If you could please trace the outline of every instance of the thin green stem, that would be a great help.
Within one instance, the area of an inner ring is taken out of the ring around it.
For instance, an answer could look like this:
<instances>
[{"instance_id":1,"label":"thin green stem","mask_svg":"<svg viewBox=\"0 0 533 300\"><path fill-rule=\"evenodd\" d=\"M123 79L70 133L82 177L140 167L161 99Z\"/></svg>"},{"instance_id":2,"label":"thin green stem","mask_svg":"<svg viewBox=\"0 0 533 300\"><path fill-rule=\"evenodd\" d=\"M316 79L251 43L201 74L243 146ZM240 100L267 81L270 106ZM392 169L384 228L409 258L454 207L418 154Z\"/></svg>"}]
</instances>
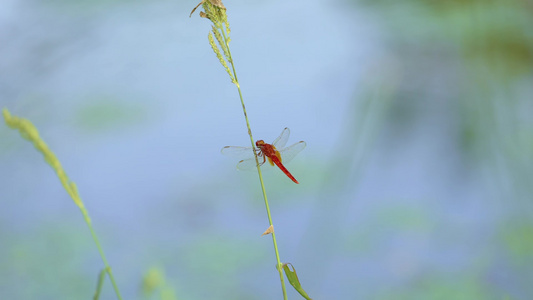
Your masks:
<instances>
[{"instance_id":1,"label":"thin green stem","mask_svg":"<svg viewBox=\"0 0 533 300\"><path fill-rule=\"evenodd\" d=\"M91 223L92 223L87 211L80 197L75 183L69 180L69 179L61 164L55 155L49 148L47 144L40 138L38 130L35 127L29 120L10 115L10 113L5 107L2 112L7 125L12 128L19 130L22 137L30 141L38 151L42 153L46 162L53 168L64 188L82 213L83 217L89 228L94 241L97 247L105 267L106 272L108 273L118 299L122 300L119 290L109 265Z\"/></svg>"},{"instance_id":2,"label":"thin green stem","mask_svg":"<svg viewBox=\"0 0 533 300\"><path fill-rule=\"evenodd\" d=\"M97 287L95 293L94 297L93 295L93 300L99 300L100 295L103 284L105 277L106 269L102 269L98 277Z\"/></svg>"},{"instance_id":3,"label":"thin green stem","mask_svg":"<svg viewBox=\"0 0 533 300\"><path fill-rule=\"evenodd\" d=\"M248 131L256 162L259 178L261 185L264 200L268 218L270 227L274 225L273 224L271 214L267 197L264 183L255 145L253 137L243 98L240 86L236 72L227 37L223 29L219 28L222 34L227 48L233 73L238 90L243 111ZM277 263L276 268L278 270L280 277L284 300L287 300L287 295L282 268L282 264L281 262L276 239L274 231L271 233L273 241Z\"/></svg>"},{"instance_id":4,"label":"thin green stem","mask_svg":"<svg viewBox=\"0 0 533 300\"><path fill-rule=\"evenodd\" d=\"M105 266L105 269L108 274L114 290L116 294L118 299L122 300L122 298L114 277L112 271L112 270L108 263L102 248L95 232L91 225L89 223L89 228L94 241L97 247L103 262Z\"/></svg>"},{"instance_id":5,"label":"thin green stem","mask_svg":"<svg viewBox=\"0 0 533 300\"><path fill-rule=\"evenodd\" d=\"M78 193L77 187L74 183L69 181L65 173L65 176L59 176L64 186L67 187L67 191L74 201L78 206L88 226L92 236L105 267L105 270L108 274L116 295L119 300L123 300L121 295L117 284L113 274L100 243L92 224L91 220L85 207ZM62 174L64 174L64 170L60 169Z\"/></svg>"}]
</instances>

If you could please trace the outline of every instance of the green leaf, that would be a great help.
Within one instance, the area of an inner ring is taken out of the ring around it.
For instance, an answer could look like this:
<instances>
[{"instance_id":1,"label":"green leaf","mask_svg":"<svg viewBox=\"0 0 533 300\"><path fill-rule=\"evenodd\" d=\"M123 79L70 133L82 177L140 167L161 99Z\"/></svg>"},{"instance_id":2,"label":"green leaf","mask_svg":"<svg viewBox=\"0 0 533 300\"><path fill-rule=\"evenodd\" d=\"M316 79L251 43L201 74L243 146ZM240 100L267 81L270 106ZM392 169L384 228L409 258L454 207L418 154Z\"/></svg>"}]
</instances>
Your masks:
<instances>
[{"instance_id":1,"label":"green leaf","mask_svg":"<svg viewBox=\"0 0 533 300\"><path fill-rule=\"evenodd\" d=\"M306 299L308 300L312 300L302 288L297 275L295 269L291 263L284 263L282 266L288 279L290 283L295 289L297 291ZM290 266L292 268L289 268L289 264Z\"/></svg>"}]
</instances>

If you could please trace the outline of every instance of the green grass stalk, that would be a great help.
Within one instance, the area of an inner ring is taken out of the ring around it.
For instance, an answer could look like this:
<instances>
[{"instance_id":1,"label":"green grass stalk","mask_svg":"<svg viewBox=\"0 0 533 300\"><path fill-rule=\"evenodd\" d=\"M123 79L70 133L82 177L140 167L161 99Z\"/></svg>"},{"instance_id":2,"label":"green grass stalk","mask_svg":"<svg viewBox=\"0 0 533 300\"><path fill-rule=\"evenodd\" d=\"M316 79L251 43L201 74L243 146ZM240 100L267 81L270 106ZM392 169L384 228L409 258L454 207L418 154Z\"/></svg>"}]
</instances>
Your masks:
<instances>
[{"instance_id":1,"label":"green grass stalk","mask_svg":"<svg viewBox=\"0 0 533 300\"><path fill-rule=\"evenodd\" d=\"M39 152L43 154L45 161L50 165L57 175L64 188L80 210L87 224L105 267L105 269L110 279L118 299L122 300L122 298L111 269L108 263L97 236L92 226L92 223L88 213L79 195L76 184L69 179L61 164L55 155L49 148L47 144L42 140L37 129L29 120L11 115L7 108L4 108L2 112L6 123L11 129L17 129L22 137L30 141Z\"/></svg>"},{"instance_id":2,"label":"green grass stalk","mask_svg":"<svg viewBox=\"0 0 533 300\"><path fill-rule=\"evenodd\" d=\"M243 112L247 127L256 162L257 169L260 182L265 205L270 226L273 226L273 223L265 187L264 183L257 153L248 117L247 116L246 109L243 98L240 86L238 83L238 80L235 68L227 40L226 35L222 29L222 34L227 47L228 53L234 76L238 90ZM280 277L284 299L287 299L287 296L285 284L280 257L275 234L275 230L271 232L277 262L276 269L278 270Z\"/></svg>"},{"instance_id":3,"label":"green grass stalk","mask_svg":"<svg viewBox=\"0 0 533 300\"><path fill-rule=\"evenodd\" d=\"M208 35L209 42L215 54L228 74L231 80L237 87L250 140L253 149L264 201L270 226L273 226L273 223L265 187L254 141L249 120L247 114L240 85L238 80L234 63L229 46L230 39L229 35L230 29L226 13L226 9L219 0L203 0L202 2L205 12L201 12L200 16L208 19L213 23L212 30ZM277 263L276 268L279 273L284 300L288 299L283 273L283 266L281 262L275 234L275 231L271 232ZM231 64L231 70L230 70L227 63ZM218 48L220 47L222 51Z\"/></svg>"}]
</instances>

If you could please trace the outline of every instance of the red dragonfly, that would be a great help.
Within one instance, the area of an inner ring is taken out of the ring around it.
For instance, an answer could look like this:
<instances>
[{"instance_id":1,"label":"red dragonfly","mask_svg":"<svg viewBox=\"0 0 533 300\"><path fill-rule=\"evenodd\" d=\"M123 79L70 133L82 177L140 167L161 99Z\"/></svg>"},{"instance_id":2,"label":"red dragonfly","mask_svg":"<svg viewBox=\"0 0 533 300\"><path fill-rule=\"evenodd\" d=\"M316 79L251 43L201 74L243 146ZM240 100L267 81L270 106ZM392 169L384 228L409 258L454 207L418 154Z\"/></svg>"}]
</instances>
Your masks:
<instances>
[{"instance_id":1,"label":"red dragonfly","mask_svg":"<svg viewBox=\"0 0 533 300\"><path fill-rule=\"evenodd\" d=\"M306 147L306 143L303 140L286 148L284 148L288 140L290 133L289 128L285 128L277 139L271 144L266 143L262 140L256 141L257 150L259 158L259 165L261 166L265 163L267 159L271 166L277 165L294 183L299 183L290 172L283 166L290 161L300 152ZM249 157L242 160L236 165L239 170L250 170L256 167L256 163L252 147L248 147L226 146L220 151L226 155L240 157Z\"/></svg>"}]
</instances>

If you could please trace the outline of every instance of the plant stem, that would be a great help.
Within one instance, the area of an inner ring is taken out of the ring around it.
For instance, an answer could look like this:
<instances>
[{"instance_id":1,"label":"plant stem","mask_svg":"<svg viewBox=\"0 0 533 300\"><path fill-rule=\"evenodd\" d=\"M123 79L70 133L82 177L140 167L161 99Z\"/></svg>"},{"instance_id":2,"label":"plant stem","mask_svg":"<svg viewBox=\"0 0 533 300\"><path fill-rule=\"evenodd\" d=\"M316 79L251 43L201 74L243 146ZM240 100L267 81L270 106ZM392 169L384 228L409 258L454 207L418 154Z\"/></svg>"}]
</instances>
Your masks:
<instances>
[{"instance_id":1,"label":"plant stem","mask_svg":"<svg viewBox=\"0 0 533 300\"><path fill-rule=\"evenodd\" d=\"M238 90L243 111L248 131L256 162L259 178L261 185L264 200L268 218L270 227L274 225L273 224L271 214L267 197L264 183L257 153L255 145L244 102L240 86L231 54L228 41L224 31L221 27L220 30L223 36L229 55L233 73ZM278 270L280 277L284 300L287 300L287 296L282 267L276 239L274 231L271 233L273 241L277 263L276 268Z\"/></svg>"},{"instance_id":2,"label":"plant stem","mask_svg":"<svg viewBox=\"0 0 533 300\"><path fill-rule=\"evenodd\" d=\"M88 226L92 236L105 267L105 271L108 273L110 280L112 284L117 297L119 300L123 300L122 299L118 286L116 283L114 276L105 255L92 224L91 220L85 207L78 193L77 187L74 183L69 181L66 175L62 169L58 169L62 172L58 172L58 176L66 189L68 193L73 199L78 206L83 216L85 221Z\"/></svg>"},{"instance_id":3,"label":"plant stem","mask_svg":"<svg viewBox=\"0 0 533 300\"><path fill-rule=\"evenodd\" d=\"M106 272L108 273L118 299L122 300L119 290L113 275L102 248L99 242L96 234L92 226L91 220L78 192L78 190L75 183L69 180L69 179L61 164L55 155L49 148L47 144L40 138L38 131L32 123L28 120L11 115L5 107L2 112L7 125L10 127L18 130L22 137L32 142L35 148L43 155L45 160L52 168L55 172L64 188L82 213L83 217L89 228L94 241L97 247L105 267ZM99 278L98 289L102 286ZM99 290L98 290L96 296L99 296Z\"/></svg>"},{"instance_id":4,"label":"plant stem","mask_svg":"<svg viewBox=\"0 0 533 300\"><path fill-rule=\"evenodd\" d=\"M102 248L100 244L96 234L89 222L89 228L94 241L97 247L103 262L105 266L105 269L108 274L113 287L118 299L122 300L122 298L111 269L111 268L108 263Z\"/></svg>"},{"instance_id":5,"label":"plant stem","mask_svg":"<svg viewBox=\"0 0 533 300\"><path fill-rule=\"evenodd\" d=\"M93 295L93 300L99 300L100 295L103 284L107 270L104 267L99 274L98 278L97 287L95 293L94 297Z\"/></svg>"},{"instance_id":6,"label":"plant stem","mask_svg":"<svg viewBox=\"0 0 533 300\"><path fill-rule=\"evenodd\" d=\"M88 226L92 236L105 267L104 269L108 274L116 295L119 300L122 300L122 298L117 284L116 283L114 276L105 255L95 231L93 227L92 228L92 223L87 211L84 205L78 205L79 208L83 215L84 219ZM73 199L75 203L82 203L75 185L71 183L65 185L70 187L69 193ZM59 180L63 180L62 175Z\"/></svg>"}]
</instances>

